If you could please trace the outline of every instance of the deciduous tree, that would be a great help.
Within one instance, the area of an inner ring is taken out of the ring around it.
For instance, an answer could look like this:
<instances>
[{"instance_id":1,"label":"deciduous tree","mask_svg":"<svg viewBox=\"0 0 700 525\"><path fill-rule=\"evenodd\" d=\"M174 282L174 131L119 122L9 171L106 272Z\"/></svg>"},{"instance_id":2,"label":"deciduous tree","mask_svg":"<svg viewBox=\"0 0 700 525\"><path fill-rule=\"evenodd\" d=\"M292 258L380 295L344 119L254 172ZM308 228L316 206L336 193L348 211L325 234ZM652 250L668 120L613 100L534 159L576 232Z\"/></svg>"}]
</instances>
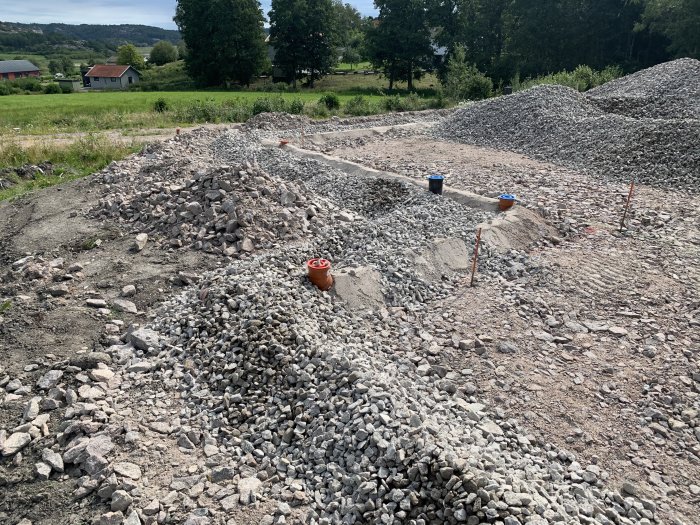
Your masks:
<instances>
[{"instance_id":1,"label":"deciduous tree","mask_svg":"<svg viewBox=\"0 0 700 525\"><path fill-rule=\"evenodd\" d=\"M169 41L160 41L155 44L151 50L149 58L149 62L158 65L163 65L177 60L178 56L177 48Z\"/></svg>"},{"instance_id":2,"label":"deciduous tree","mask_svg":"<svg viewBox=\"0 0 700 525\"><path fill-rule=\"evenodd\" d=\"M117 64L122 65L129 65L138 70L144 68L145 64L143 56L138 51L136 47L132 44L125 44L117 48Z\"/></svg>"},{"instance_id":3,"label":"deciduous tree","mask_svg":"<svg viewBox=\"0 0 700 525\"><path fill-rule=\"evenodd\" d=\"M201 83L207 85L219 85L228 81L239 82L248 86L253 77L261 72L265 66L267 57L263 25L264 19L258 0L178 0L175 21L183 37L187 50L185 60L187 68L191 75Z\"/></svg>"}]
</instances>

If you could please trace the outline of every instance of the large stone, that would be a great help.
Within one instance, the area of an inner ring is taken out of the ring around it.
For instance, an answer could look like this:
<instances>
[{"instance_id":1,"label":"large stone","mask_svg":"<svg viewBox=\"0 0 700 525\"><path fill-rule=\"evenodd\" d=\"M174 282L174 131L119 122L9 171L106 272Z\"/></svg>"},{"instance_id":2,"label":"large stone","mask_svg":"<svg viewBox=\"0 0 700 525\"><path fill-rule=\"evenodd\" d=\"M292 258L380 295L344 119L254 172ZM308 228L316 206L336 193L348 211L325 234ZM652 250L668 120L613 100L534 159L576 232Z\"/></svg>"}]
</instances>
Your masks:
<instances>
[{"instance_id":1,"label":"large stone","mask_svg":"<svg viewBox=\"0 0 700 525\"><path fill-rule=\"evenodd\" d=\"M133 501L132 496L127 492L123 490L116 490L111 497L110 509L113 511L126 511Z\"/></svg>"},{"instance_id":2,"label":"large stone","mask_svg":"<svg viewBox=\"0 0 700 525\"><path fill-rule=\"evenodd\" d=\"M139 312L136 306L133 302L126 299L121 298L117 298L113 300L113 306L115 310L126 313L135 314Z\"/></svg>"},{"instance_id":3,"label":"large stone","mask_svg":"<svg viewBox=\"0 0 700 525\"><path fill-rule=\"evenodd\" d=\"M1 452L2 456L4 457L12 455L18 452L28 445L31 441L31 437L29 433L23 432L16 432L12 434L3 442Z\"/></svg>"},{"instance_id":4,"label":"large stone","mask_svg":"<svg viewBox=\"0 0 700 525\"><path fill-rule=\"evenodd\" d=\"M37 383L37 387L42 390L48 390L57 386L64 373L62 370L50 370L41 377Z\"/></svg>"},{"instance_id":5,"label":"large stone","mask_svg":"<svg viewBox=\"0 0 700 525\"><path fill-rule=\"evenodd\" d=\"M137 465L133 463L129 462L120 462L114 464L113 468L115 473L127 477L131 479L136 480L140 479L142 474L141 468Z\"/></svg>"},{"instance_id":6,"label":"large stone","mask_svg":"<svg viewBox=\"0 0 700 525\"><path fill-rule=\"evenodd\" d=\"M254 503L257 499L258 493L262 483L257 477L248 477L240 480L238 484L239 498L240 503L246 505Z\"/></svg>"},{"instance_id":7,"label":"large stone","mask_svg":"<svg viewBox=\"0 0 700 525\"><path fill-rule=\"evenodd\" d=\"M54 470L58 472L63 472L64 468L63 460L59 454L47 448L42 451L42 461L48 465Z\"/></svg>"},{"instance_id":8,"label":"large stone","mask_svg":"<svg viewBox=\"0 0 700 525\"><path fill-rule=\"evenodd\" d=\"M141 328L129 334L129 340L137 349L144 350L148 350L149 347L158 348L159 346L159 337L156 331L144 328Z\"/></svg>"},{"instance_id":9,"label":"large stone","mask_svg":"<svg viewBox=\"0 0 700 525\"><path fill-rule=\"evenodd\" d=\"M132 250L136 252L140 252L145 248L148 241L148 235L145 233L139 233L135 238L134 243L132 246Z\"/></svg>"},{"instance_id":10,"label":"large stone","mask_svg":"<svg viewBox=\"0 0 700 525\"><path fill-rule=\"evenodd\" d=\"M78 354L70 358L70 363L72 366L76 366L84 370L89 370L97 367L99 363L103 363L107 364L111 362L111 358L110 355L103 352L88 352L86 353Z\"/></svg>"}]
</instances>

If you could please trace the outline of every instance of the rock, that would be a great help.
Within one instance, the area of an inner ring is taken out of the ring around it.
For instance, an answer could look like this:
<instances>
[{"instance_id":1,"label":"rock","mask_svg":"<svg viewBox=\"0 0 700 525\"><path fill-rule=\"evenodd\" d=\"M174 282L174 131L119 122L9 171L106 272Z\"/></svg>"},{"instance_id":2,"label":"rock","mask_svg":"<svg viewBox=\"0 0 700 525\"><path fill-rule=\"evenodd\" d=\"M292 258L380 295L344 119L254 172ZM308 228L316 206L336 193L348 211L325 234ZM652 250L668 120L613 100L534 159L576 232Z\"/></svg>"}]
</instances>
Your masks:
<instances>
[{"instance_id":1,"label":"rock","mask_svg":"<svg viewBox=\"0 0 700 525\"><path fill-rule=\"evenodd\" d=\"M87 307L88 306L94 308L105 308L107 307L107 303L104 299L96 298L90 298L86 300Z\"/></svg>"},{"instance_id":2,"label":"rock","mask_svg":"<svg viewBox=\"0 0 700 525\"><path fill-rule=\"evenodd\" d=\"M70 358L70 364L85 370L97 368L100 363L108 364L112 361L110 355L103 352L88 352L86 353L78 354Z\"/></svg>"},{"instance_id":3,"label":"rock","mask_svg":"<svg viewBox=\"0 0 700 525\"><path fill-rule=\"evenodd\" d=\"M114 472L120 475L127 477L131 479L136 480L140 479L142 474L141 469L138 465L130 462L120 462L113 465Z\"/></svg>"},{"instance_id":4,"label":"rock","mask_svg":"<svg viewBox=\"0 0 700 525\"><path fill-rule=\"evenodd\" d=\"M132 246L132 250L136 252L140 252L145 248L148 241L148 235L145 233L138 233L135 238L134 243Z\"/></svg>"},{"instance_id":5,"label":"rock","mask_svg":"<svg viewBox=\"0 0 700 525\"><path fill-rule=\"evenodd\" d=\"M48 390L57 386L64 373L62 370L50 370L41 377L37 383L37 387L42 390Z\"/></svg>"},{"instance_id":6,"label":"rock","mask_svg":"<svg viewBox=\"0 0 700 525\"><path fill-rule=\"evenodd\" d=\"M490 434L496 436L503 436L503 431L500 426L495 423L491 421L486 422L482 423L477 427L485 434Z\"/></svg>"},{"instance_id":7,"label":"rock","mask_svg":"<svg viewBox=\"0 0 700 525\"><path fill-rule=\"evenodd\" d=\"M498 350L499 352L507 354L510 354L518 352L518 348L514 342L510 341L503 341L499 343Z\"/></svg>"},{"instance_id":8,"label":"rock","mask_svg":"<svg viewBox=\"0 0 700 525\"><path fill-rule=\"evenodd\" d=\"M623 492L636 497L640 495L640 490L638 486L634 483L628 481L624 481L622 485L622 490Z\"/></svg>"},{"instance_id":9,"label":"rock","mask_svg":"<svg viewBox=\"0 0 700 525\"><path fill-rule=\"evenodd\" d=\"M118 298L113 300L113 306L115 310L126 313L134 314L138 313L138 309L134 303L125 299Z\"/></svg>"},{"instance_id":10,"label":"rock","mask_svg":"<svg viewBox=\"0 0 700 525\"><path fill-rule=\"evenodd\" d=\"M35 464L35 471L37 479L44 481L49 479L52 470L50 466L43 462L39 462Z\"/></svg>"},{"instance_id":11,"label":"rock","mask_svg":"<svg viewBox=\"0 0 700 525\"><path fill-rule=\"evenodd\" d=\"M59 454L47 448L42 451L42 461L48 465L52 469L60 473L64 472L64 464L60 454Z\"/></svg>"},{"instance_id":12,"label":"rock","mask_svg":"<svg viewBox=\"0 0 700 525\"><path fill-rule=\"evenodd\" d=\"M127 517L125 520L123 525L142 525L141 521L136 511L132 511Z\"/></svg>"},{"instance_id":13,"label":"rock","mask_svg":"<svg viewBox=\"0 0 700 525\"><path fill-rule=\"evenodd\" d=\"M154 331L149 329L141 328L129 334L129 340L137 349L144 350L148 350L149 347L158 348L159 346L159 335Z\"/></svg>"},{"instance_id":14,"label":"rock","mask_svg":"<svg viewBox=\"0 0 700 525\"><path fill-rule=\"evenodd\" d=\"M28 445L31 441L31 437L29 433L23 432L15 432L8 437L3 443L0 451L3 457L6 457L15 454Z\"/></svg>"},{"instance_id":15,"label":"rock","mask_svg":"<svg viewBox=\"0 0 700 525\"><path fill-rule=\"evenodd\" d=\"M59 284L51 287L47 290L50 295L54 297L62 297L68 295L70 291L66 284Z\"/></svg>"},{"instance_id":16,"label":"rock","mask_svg":"<svg viewBox=\"0 0 700 525\"><path fill-rule=\"evenodd\" d=\"M34 397L29 400L26 406L23 415L23 421L31 421L35 419L39 415L40 409L39 402L40 404L41 398L39 397Z\"/></svg>"},{"instance_id":17,"label":"rock","mask_svg":"<svg viewBox=\"0 0 700 525\"><path fill-rule=\"evenodd\" d=\"M234 479L237 473L235 468L229 467L214 467L211 472L211 481L214 483L218 483L222 481L225 481Z\"/></svg>"},{"instance_id":18,"label":"rock","mask_svg":"<svg viewBox=\"0 0 700 525\"><path fill-rule=\"evenodd\" d=\"M254 503L257 498L259 490L262 484L258 478L252 477L243 478L238 482L239 498L240 504L248 505Z\"/></svg>"},{"instance_id":19,"label":"rock","mask_svg":"<svg viewBox=\"0 0 700 525\"><path fill-rule=\"evenodd\" d=\"M99 519L99 525L122 525L124 518L122 512L108 512L101 515Z\"/></svg>"},{"instance_id":20,"label":"rock","mask_svg":"<svg viewBox=\"0 0 700 525\"><path fill-rule=\"evenodd\" d=\"M149 516L154 515L158 513L160 509L160 504L158 499L153 499L147 506L142 509L143 514L147 516Z\"/></svg>"},{"instance_id":21,"label":"rock","mask_svg":"<svg viewBox=\"0 0 700 525\"><path fill-rule=\"evenodd\" d=\"M136 293L136 287L133 285L124 285L126 286L122 287L121 292L122 297L133 297Z\"/></svg>"},{"instance_id":22,"label":"rock","mask_svg":"<svg viewBox=\"0 0 700 525\"><path fill-rule=\"evenodd\" d=\"M110 509L113 511L118 511L125 512L132 503L133 499L129 493L123 490L117 490L111 495Z\"/></svg>"}]
</instances>

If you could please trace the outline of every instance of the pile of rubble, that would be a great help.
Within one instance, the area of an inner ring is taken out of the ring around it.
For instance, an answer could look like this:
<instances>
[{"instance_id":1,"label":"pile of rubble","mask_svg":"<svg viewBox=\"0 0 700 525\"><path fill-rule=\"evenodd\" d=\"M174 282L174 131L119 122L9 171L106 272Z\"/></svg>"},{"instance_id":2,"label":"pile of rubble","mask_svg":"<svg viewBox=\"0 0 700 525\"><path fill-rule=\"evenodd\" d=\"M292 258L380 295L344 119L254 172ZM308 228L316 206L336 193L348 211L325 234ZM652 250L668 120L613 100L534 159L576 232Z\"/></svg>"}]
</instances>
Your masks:
<instances>
[{"instance_id":1,"label":"pile of rubble","mask_svg":"<svg viewBox=\"0 0 700 525\"><path fill-rule=\"evenodd\" d=\"M592 102L593 98L582 95L569 88L553 85L542 85L515 94L479 102L462 109L436 126L434 132L438 137L488 147L518 152L543 160L586 171L596 175L628 181L633 177L645 184L683 189L693 192L697 192L697 174L700 169L700 150L695 146L700 132L700 120L693 118L669 120L646 118L633 118L613 113L607 113ZM620 80L620 86L641 85L640 90L649 89L650 105L684 108L685 114L693 116L699 102L683 97L667 100L666 91L660 87L672 81L664 74L655 82L658 73L665 73L662 67L639 73L635 78ZM679 66L688 69L692 78L695 62L681 61ZM687 86L683 92L698 88L696 81Z\"/></svg>"},{"instance_id":2,"label":"pile of rubble","mask_svg":"<svg viewBox=\"0 0 700 525\"><path fill-rule=\"evenodd\" d=\"M196 448L189 437L199 433L216 438L221 464L212 466L211 479L225 480L239 473L264 481L265 496L310 508L306 523L480 523L499 520L508 525L524 523L654 523L655 503L635 497L635 486L621 494L604 489L607 474L595 465L582 466L567 452L538 442L523 432L514 421L505 421L459 390L461 375L430 365L425 353L436 349L426 333L425 347L414 352L399 348L388 334L400 328L399 317L360 319L349 314L342 305L304 283L300 268L304 254L294 251L237 263L206 276L200 287L165 303L154 321L150 339L160 344L136 355L135 361L183 398L178 444L186 450Z\"/></svg>"},{"instance_id":3,"label":"pile of rubble","mask_svg":"<svg viewBox=\"0 0 700 525\"><path fill-rule=\"evenodd\" d=\"M689 58L683 58L649 68L607 83L586 93L588 99L606 112L644 119L700 119L700 61Z\"/></svg>"},{"instance_id":4,"label":"pile of rubble","mask_svg":"<svg viewBox=\"0 0 700 525\"><path fill-rule=\"evenodd\" d=\"M190 174L177 173L173 176L162 170L137 176L126 176L122 166L117 169L121 173L105 198L101 200L95 215L101 218L116 217L128 223L136 231L147 233L155 232L169 239L170 247L186 246L211 253L233 256L259 248L269 249L276 246L282 241L287 242L296 240L308 234L325 211L323 204L308 198L305 191L293 184L276 180L259 168L248 163L242 166L195 166ZM115 181L115 171L108 170L102 175L105 182Z\"/></svg>"}]
</instances>

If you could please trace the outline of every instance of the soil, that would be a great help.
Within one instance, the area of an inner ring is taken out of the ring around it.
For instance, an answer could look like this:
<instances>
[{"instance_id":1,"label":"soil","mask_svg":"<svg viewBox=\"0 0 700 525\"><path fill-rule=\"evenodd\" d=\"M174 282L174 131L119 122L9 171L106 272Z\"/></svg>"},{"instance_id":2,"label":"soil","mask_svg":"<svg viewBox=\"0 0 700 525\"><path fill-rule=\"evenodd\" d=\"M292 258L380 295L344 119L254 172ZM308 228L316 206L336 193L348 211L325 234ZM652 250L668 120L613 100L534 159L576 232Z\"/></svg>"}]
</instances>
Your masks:
<instances>
[{"instance_id":1,"label":"soil","mask_svg":"<svg viewBox=\"0 0 700 525\"><path fill-rule=\"evenodd\" d=\"M624 481L636 481L647 495L660 502L659 515L672 523L674 516L692 523L700 502L687 488L700 478L700 445L675 432L662 440L639 421L656 392L671 393L679 409L698 401L686 381L690 365L700 349L697 327L689 324L700 283L700 213L675 193L641 186L636 189L627 229L621 235L618 230L628 187L510 153L413 137L364 140L351 144L326 144L323 151L379 169L419 178L436 171L447 175L446 184L491 197L505 191L517 194L523 205L544 215L553 227L566 234L564 240L529 254L542 271L529 278L495 283L480 280L470 289L468 277L450 300L432 306L430 314L413 319L417 330L428 330L443 347L444 368L467 373L480 395L530 429L538 439L572 450L584 461L598 463L609 475L609 483L617 487ZM15 297L0 326L0 355L5 373L35 383L39 373L25 368L30 364L70 357L97 344L104 331L104 320L84 303L92 290L109 300L118 296L123 285L135 284L138 314L113 313L123 323L147 323L149 310L179 289L178 271L198 273L225 263L225 259L189 250L164 251L149 243L141 253L130 250L134 240L115 226L88 218L84 212L95 206L100 195L97 179L90 177L0 203L0 274L26 254L83 265L80 277L67 283L73 292L65 299L46 301L41 293L48 284L0 281L0 298ZM36 451L30 451L18 469L0 463L0 523L26 516L36 523L89 523L96 514L93 498L74 504L68 482L35 480L32 471ZM605 330L573 334L566 344L555 344L542 334L549 318L594 321L627 330L623 338ZM163 456L151 462L147 476L153 484L168 483L173 469L188 462L171 439L148 434L162 443ZM0 405L0 428L16 418L20 403ZM235 514L236 523L257 523L265 506ZM119 416L137 425L146 421L148 406L142 412L126 411ZM519 350L512 354L500 353L490 341L511 340ZM654 357L644 355L642 348L652 344L657 348Z\"/></svg>"}]
</instances>

